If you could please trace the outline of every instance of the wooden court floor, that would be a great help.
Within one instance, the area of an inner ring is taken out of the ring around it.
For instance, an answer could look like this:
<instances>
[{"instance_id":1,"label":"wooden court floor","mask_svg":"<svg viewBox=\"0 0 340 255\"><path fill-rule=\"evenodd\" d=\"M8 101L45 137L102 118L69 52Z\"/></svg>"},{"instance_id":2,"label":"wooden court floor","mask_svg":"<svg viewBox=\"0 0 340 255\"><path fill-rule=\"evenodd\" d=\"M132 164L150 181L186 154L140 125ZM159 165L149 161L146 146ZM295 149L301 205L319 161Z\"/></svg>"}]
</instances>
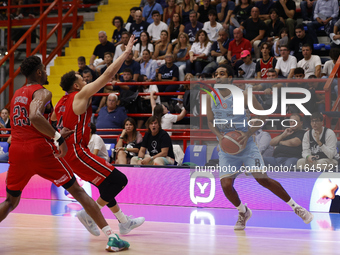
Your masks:
<instances>
[{"instance_id":1,"label":"wooden court floor","mask_svg":"<svg viewBox=\"0 0 340 255\"><path fill-rule=\"evenodd\" d=\"M266 254L270 255L283 254L340 254L340 231L318 231L298 229L263 228L249 227L244 231L234 231L232 226L215 226L194 224L151 222L145 222L142 226L134 230L128 235L120 237L130 242L131 246L129 250L121 252L121 254L136 254L140 255L149 254L169 254L173 255L192 254ZM107 240L103 234L98 237L93 236L85 230L76 217L62 217L43 215L21 214L12 213L0 225L0 255L32 254L36 255L63 254L92 254L107 254L105 248ZM116 232L118 228L116 220L107 220L111 226Z\"/></svg>"}]
</instances>

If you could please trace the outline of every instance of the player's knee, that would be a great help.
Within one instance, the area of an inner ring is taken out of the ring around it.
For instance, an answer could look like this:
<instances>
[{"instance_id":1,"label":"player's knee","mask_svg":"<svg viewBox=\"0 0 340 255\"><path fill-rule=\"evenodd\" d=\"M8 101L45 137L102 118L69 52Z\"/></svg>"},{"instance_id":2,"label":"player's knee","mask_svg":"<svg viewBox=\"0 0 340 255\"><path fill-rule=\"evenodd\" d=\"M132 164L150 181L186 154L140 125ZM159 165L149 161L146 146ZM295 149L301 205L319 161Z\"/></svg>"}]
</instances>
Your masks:
<instances>
[{"instance_id":1,"label":"player's knee","mask_svg":"<svg viewBox=\"0 0 340 255\"><path fill-rule=\"evenodd\" d=\"M231 193L233 190L233 179L227 178L223 178L221 181L221 186L224 192Z\"/></svg>"}]
</instances>

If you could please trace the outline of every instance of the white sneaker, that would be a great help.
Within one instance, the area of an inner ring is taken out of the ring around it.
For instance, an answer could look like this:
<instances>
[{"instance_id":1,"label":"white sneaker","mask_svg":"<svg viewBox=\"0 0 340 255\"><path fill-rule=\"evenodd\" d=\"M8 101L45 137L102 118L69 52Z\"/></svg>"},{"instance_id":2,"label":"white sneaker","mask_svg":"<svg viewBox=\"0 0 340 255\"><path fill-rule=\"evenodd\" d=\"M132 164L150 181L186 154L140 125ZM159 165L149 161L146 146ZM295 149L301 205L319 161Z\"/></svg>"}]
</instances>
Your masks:
<instances>
[{"instance_id":1,"label":"white sneaker","mask_svg":"<svg viewBox=\"0 0 340 255\"><path fill-rule=\"evenodd\" d=\"M100 234L99 228L97 226L93 219L87 214L85 210L80 210L82 211L78 211L76 215L80 221L91 234L95 236L99 236Z\"/></svg>"},{"instance_id":2,"label":"white sneaker","mask_svg":"<svg viewBox=\"0 0 340 255\"><path fill-rule=\"evenodd\" d=\"M304 223L308 224L313 220L314 216L314 215L304 208L300 206L296 206L298 207L295 207L294 211L297 215L303 219Z\"/></svg>"},{"instance_id":3,"label":"white sneaker","mask_svg":"<svg viewBox=\"0 0 340 255\"><path fill-rule=\"evenodd\" d=\"M252 215L252 211L248 208L246 204L245 203L246 211L245 213L240 213L239 211L239 216L237 221L234 227L234 230L244 230L246 226L246 223Z\"/></svg>"},{"instance_id":4,"label":"white sneaker","mask_svg":"<svg viewBox=\"0 0 340 255\"><path fill-rule=\"evenodd\" d=\"M132 216L127 216L128 222L124 223L119 223L119 228L120 234L124 235L127 234L133 229L137 227L138 227L144 223L145 219L144 217L141 217L133 219Z\"/></svg>"}]
</instances>

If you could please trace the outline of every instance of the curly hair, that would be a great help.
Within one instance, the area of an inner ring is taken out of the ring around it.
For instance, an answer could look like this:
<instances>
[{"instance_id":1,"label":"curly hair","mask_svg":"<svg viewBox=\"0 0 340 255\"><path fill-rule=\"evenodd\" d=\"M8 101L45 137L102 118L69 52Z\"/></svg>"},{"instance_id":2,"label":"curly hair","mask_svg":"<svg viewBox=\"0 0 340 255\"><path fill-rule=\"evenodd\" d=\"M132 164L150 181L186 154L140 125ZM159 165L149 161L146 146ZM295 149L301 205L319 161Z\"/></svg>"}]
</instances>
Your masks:
<instances>
[{"instance_id":1,"label":"curly hair","mask_svg":"<svg viewBox=\"0 0 340 255\"><path fill-rule=\"evenodd\" d=\"M21 70L21 73L27 77L31 76L34 72L35 71L40 67L42 67L42 63L40 58L36 56L30 56L23 60L23 61L20 66Z\"/></svg>"},{"instance_id":2,"label":"curly hair","mask_svg":"<svg viewBox=\"0 0 340 255\"><path fill-rule=\"evenodd\" d=\"M78 78L77 77L75 71L70 71L62 76L61 80L60 85L64 91L68 92L76 81L77 81Z\"/></svg>"},{"instance_id":3,"label":"curly hair","mask_svg":"<svg viewBox=\"0 0 340 255\"><path fill-rule=\"evenodd\" d=\"M119 20L119 21L121 25L122 28L124 24L123 18L120 16L115 16L112 21L113 26L115 26L114 22L115 20Z\"/></svg>"}]
</instances>

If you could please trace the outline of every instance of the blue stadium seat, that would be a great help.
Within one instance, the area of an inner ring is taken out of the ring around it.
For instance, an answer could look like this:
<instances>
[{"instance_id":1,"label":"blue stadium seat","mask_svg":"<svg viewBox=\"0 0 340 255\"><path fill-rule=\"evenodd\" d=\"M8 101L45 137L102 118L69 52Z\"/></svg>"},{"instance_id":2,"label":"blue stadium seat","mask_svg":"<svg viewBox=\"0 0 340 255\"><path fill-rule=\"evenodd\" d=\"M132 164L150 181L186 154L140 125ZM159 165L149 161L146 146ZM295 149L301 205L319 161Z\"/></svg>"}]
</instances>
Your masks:
<instances>
[{"instance_id":1,"label":"blue stadium seat","mask_svg":"<svg viewBox=\"0 0 340 255\"><path fill-rule=\"evenodd\" d=\"M325 49L328 50L332 49L331 48L331 46L329 45L325 45Z\"/></svg>"},{"instance_id":2,"label":"blue stadium seat","mask_svg":"<svg viewBox=\"0 0 340 255\"><path fill-rule=\"evenodd\" d=\"M190 162L195 164L198 166L204 166L207 162L207 146L205 145L189 145L186 150L185 153L183 160L183 163L187 163Z\"/></svg>"},{"instance_id":3,"label":"blue stadium seat","mask_svg":"<svg viewBox=\"0 0 340 255\"><path fill-rule=\"evenodd\" d=\"M115 146L115 144L114 143L110 144L112 143L107 143L105 144L108 154L110 158L113 153Z\"/></svg>"},{"instance_id":4,"label":"blue stadium seat","mask_svg":"<svg viewBox=\"0 0 340 255\"><path fill-rule=\"evenodd\" d=\"M325 47L325 44L313 44L314 51L315 50L321 50L322 47Z\"/></svg>"},{"instance_id":5,"label":"blue stadium seat","mask_svg":"<svg viewBox=\"0 0 340 255\"><path fill-rule=\"evenodd\" d=\"M211 159L219 159L217 148L219 146L216 146L213 150L212 154Z\"/></svg>"},{"instance_id":6,"label":"blue stadium seat","mask_svg":"<svg viewBox=\"0 0 340 255\"><path fill-rule=\"evenodd\" d=\"M6 142L0 142L0 146L4 149L3 150L5 153L8 152L9 144Z\"/></svg>"}]
</instances>

